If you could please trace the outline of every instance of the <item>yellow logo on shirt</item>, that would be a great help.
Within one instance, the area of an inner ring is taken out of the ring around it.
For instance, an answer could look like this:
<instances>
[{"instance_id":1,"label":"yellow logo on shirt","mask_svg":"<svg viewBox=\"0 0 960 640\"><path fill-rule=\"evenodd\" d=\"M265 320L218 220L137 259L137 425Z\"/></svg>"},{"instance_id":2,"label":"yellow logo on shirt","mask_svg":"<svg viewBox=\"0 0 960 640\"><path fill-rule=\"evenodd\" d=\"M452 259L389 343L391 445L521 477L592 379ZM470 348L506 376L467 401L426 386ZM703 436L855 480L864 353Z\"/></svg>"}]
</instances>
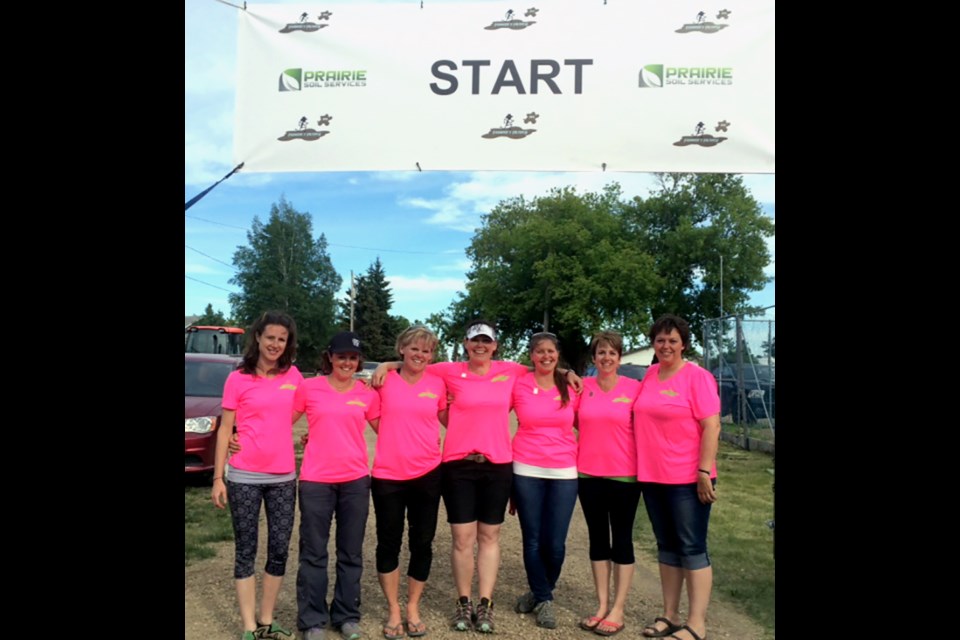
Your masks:
<instances>
[{"instance_id":1,"label":"yellow logo on shirt","mask_svg":"<svg viewBox=\"0 0 960 640\"><path fill-rule=\"evenodd\" d=\"M677 392L672 390L661 390L660 393L664 395L666 395L670 397L675 397L679 395L681 395Z\"/></svg>"},{"instance_id":2,"label":"yellow logo on shirt","mask_svg":"<svg viewBox=\"0 0 960 640\"><path fill-rule=\"evenodd\" d=\"M500 375L491 379L491 382L500 382L507 381L509 380L509 376L505 375Z\"/></svg>"},{"instance_id":3,"label":"yellow logo on shirt","mask_svg":"<svg viewBox=\"0 0 960 640\"><path fill-rule=\"evenodd\" d=\"M289 383L287 383L282 385L278 388L281 390L296 390L297 386L293 384Z\"/></svg>"},{"instance_id":4,"label":"yellow logo on shirt","mask_svg":"<svg viewBox=\"0 0 960 640\"><path fill-rule=\"evenodd\" d=\"M552 399L555 401L559 401L561 400L561 396L558 394L557 396Z\"/></svg>"},{"instance_id":5,"label":"yellow logo on shirt","mask_svg":"<svg viewBox=\"0 0 960 640\"><path fill-rule=\"evenodd\" d=\"M418 397L423 397L428 398L435 399L439 396L429 391L426 391L419 394L418 393Z\"/></svg>"},{"instance_id":6,"label":"yellow logo on shirt","mask_svg":"<svg viewBox=\"0 0 960 640\"><path fill-rule=\"evenodd\" d=\"M630 398L623 396L621 396L616 398L611 402L616 403L629 403L631 402Z\"/></svg>"},{"instance_id":7,"label":"yellow logo on shirt","mask_svg":"<svg viewBox=\"0 0 960 640\"><path fill-rule=\"evenodd\" d=\"M345 403L348 405L358 406L366 408L367 405L363 402L359 400L354 399L347 402Z\"/></svg>"}]
</instances>

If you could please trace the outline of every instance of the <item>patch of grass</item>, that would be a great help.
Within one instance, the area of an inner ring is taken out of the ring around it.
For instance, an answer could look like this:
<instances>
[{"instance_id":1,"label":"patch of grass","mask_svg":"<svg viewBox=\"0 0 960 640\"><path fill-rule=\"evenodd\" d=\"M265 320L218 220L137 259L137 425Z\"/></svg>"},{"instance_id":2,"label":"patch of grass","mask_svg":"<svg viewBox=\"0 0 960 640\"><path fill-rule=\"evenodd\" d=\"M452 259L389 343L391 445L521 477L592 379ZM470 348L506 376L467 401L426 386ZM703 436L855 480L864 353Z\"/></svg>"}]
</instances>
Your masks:
<instances>
[{"instance_id":1,"label":"patch of grass","mask_svg":"<svg viewBox=\"0 0 960 640\"><path fill-rule=\"evenodd\" d=\"M712 506L708 535L708 545L714 577L714 595L734 605L764 627L767 638L775 638L775 565L773 555L773 531L767 524L773 517L773 458L765 453L743 451L721 441L718 456L718 501ZM656 542L641 500L634 531L639 549L656 558Z\"/></svg>"},{"instance_id":2,"label":"patch of grass","mask_svg":"<svg viewBox=\"0 0 960 640\"><path fill-rule=\"evenodd\" d=\"M210 486L185 486L185 566L202 559L214 556L216 552L208 545L212 543L234 539L229 509L216 509L210 500Z\"/></svg>"},{"instance_id":3,"label":"patch of grass","mask_svg":"<svg viewBox=\"0 0 960 640\"><path fill-rule=\"evenodd\" d=\"M753 440L775 443L775 431L768 424L754 423L743 425L732 423L722 423L721 428L723 432L735 435L741 435L746 427L746 435Z\"/></svg>"}]
</instances>

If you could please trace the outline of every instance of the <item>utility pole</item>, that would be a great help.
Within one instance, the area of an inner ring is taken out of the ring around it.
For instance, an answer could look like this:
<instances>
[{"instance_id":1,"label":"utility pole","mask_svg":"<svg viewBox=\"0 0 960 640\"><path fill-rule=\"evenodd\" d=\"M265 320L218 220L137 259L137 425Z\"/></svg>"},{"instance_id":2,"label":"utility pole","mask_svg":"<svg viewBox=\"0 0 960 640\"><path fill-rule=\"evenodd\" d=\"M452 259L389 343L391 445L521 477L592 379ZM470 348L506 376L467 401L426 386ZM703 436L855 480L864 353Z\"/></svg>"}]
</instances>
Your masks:
<instances>
[{"instance_id":1,"label":"utility pole","mask_svg":"<svg viewBox=\"0 0 960 640\"><path fill-rule=\"evenodd\" d=\"M355 299L354 276L352 269L350 272L350 281L351 279L350 288L350 331L352 332L354 329L354 315Z\"/></svg>"}]
</instances>

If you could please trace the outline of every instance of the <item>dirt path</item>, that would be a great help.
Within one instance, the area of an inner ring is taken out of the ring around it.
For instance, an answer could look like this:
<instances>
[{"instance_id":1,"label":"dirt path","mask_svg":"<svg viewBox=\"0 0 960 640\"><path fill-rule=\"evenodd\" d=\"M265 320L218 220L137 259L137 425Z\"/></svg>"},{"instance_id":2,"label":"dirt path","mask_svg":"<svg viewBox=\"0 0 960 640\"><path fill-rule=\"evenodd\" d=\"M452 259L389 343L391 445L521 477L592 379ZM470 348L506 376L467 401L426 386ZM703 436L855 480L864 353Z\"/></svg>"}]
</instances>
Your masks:
<instances>
[{"instance_id":1,"label":"dirt path","mask_svg":"<svg viewBox=\"0 0 960 640\"><path fill-rule=\"evenodd\" d=\"M513 612L513 603L527 588L521 550L521 534L517 518L508 514L501 533L502 560L495 595L495 619L498 636L505 638L595 638L599 636L577 628L577 621L584 615L592 615L596 606L588 553L588 541L586 525L578 502L567 541L566 562L554 596L559 628L552 630L537 628L533 615L519 615ZM233 541L216 544L217 556L185 568L185 640L235 640L240 637L242 628L236 604L236 593L232 577ZM439 523L434 545L434 564L421 606L422 617L429 630L428 638L436 640L479 638L479 634L451 631L448 624L456 594L450 570L451 537L442 501ZM660 613L659 579L655 560L638 551L636 568L622 637L640 638L641 627ZM372 503L365 540L361 627L369 640L382 640L381 628L386 612L373 563L376 538ZM714 596L710 607L708 637L738 640L761 640L763 630L751 620ZM299 517L294 530L287 570L276 613L277 620L287 628L296 628L296 582ZM257 566L258 577L262 571L265 538L262 534ZM375 435L368 433L368 444L372 458ZM408 558L405 552L401 557L401 571L405 570ZM332 541L335 534L331 531L331 559L335 558ZM339 634L328 632L329 640L339 638ZM334 589L331 575L330 598Z\"/></svg>"}]
</instances>

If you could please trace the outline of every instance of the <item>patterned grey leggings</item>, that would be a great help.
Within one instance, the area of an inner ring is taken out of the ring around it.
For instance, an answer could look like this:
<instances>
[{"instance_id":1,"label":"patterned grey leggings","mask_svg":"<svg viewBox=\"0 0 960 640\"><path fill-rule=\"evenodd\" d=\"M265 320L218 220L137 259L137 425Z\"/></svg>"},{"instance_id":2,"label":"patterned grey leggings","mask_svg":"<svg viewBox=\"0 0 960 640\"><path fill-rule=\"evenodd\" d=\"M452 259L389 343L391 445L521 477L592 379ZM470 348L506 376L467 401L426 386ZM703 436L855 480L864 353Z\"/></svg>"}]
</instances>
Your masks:
<instances>
[{"instance_id":1,"label":"patterned grey leggings","mask_svg":"<svg viewBox=\"0 0 960 640\"><path fill-rule=\"evenodd\" d=\"M275 484L246 484L227 481L228 502L230 506L235 539L235 579L243 579L253 575L258 542L259 517L261 502L265 503L267 524L267 556L265 572L273 576L284 577L294 521L296 498L296 480Z\"/></svg>"}]
</instances>

